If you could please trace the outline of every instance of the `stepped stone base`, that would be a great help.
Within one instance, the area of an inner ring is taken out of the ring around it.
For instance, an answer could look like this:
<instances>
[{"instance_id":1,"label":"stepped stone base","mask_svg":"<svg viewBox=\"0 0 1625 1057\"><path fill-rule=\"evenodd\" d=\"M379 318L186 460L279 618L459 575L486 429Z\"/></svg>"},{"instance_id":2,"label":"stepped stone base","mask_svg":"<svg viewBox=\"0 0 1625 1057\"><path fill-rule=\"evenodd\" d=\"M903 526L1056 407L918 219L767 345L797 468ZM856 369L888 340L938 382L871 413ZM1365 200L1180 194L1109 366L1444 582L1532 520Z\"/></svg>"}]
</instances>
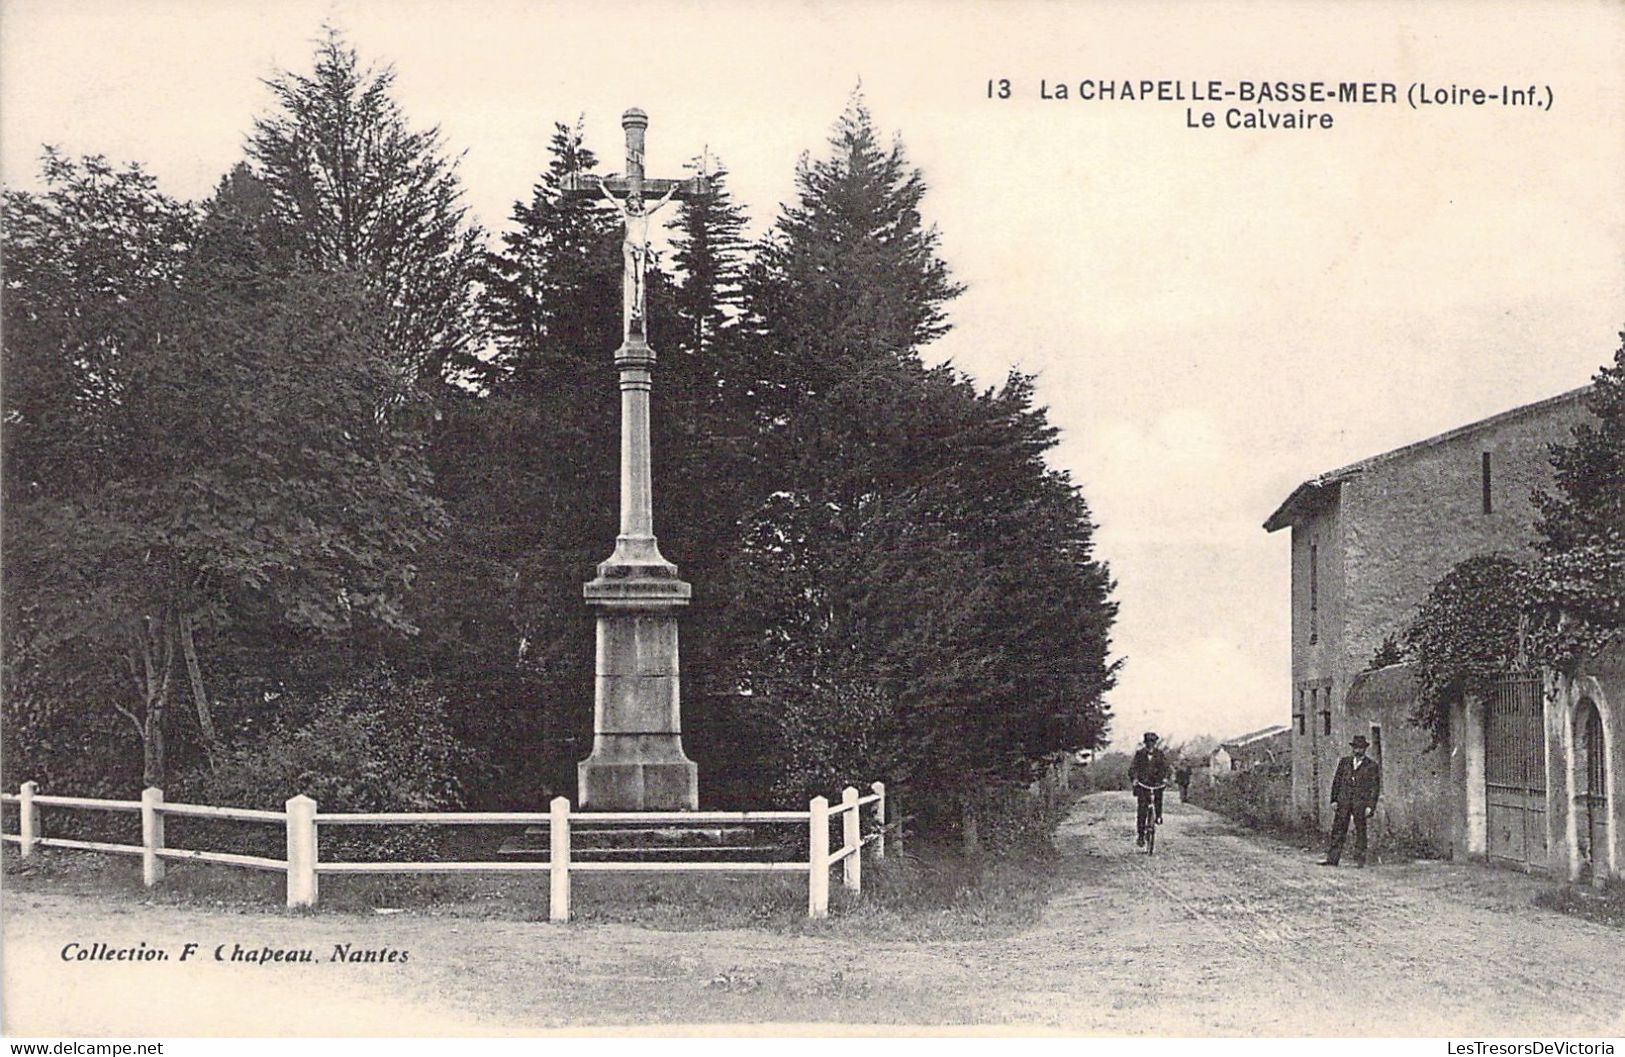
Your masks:
<instances>
[{"instance_id":1,"label":"stepped stone base","mask_svg":"<svg viewBox=\"0 0 1625 1057\"><path fill-rule=\"evenodd\" d=\"M596 754L577 765L580 801L584 809L625 811L654 810L694 810L698 804L697 766L687 759L650 761L603 761Z\"/></svg>"},{"instance_id":2,"label":"stepped stone base","mask_svg":"<svg viewBox=\"0 0 1625 1057\"><path fill-rule=\"evenodd\" d=\"M571 820L572 861L702 862L707 861L798 861L805 858L805 825L793 824L720 825L715 823L639 825L598 824ZM548 861L550 854L549 826L533 826L503 844L498 853L501 858L531 861Z\"/></svg>"}]
</instances>

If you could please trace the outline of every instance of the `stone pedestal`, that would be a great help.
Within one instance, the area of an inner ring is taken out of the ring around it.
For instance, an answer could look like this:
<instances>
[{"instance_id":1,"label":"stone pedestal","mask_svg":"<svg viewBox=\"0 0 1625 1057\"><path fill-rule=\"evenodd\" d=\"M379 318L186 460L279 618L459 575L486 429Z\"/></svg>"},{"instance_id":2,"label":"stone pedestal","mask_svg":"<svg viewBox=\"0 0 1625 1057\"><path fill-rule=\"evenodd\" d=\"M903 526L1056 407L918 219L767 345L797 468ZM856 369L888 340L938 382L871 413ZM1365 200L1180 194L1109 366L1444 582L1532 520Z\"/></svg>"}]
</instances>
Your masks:
<instances>
[{"instance_id":1,"label":"stone pedestal","mask_svg":"<svg viewBox=\"0 0 1625 1057\"><path fill-rule=\"evenodd\" d=\"M616 566L614 559L599 566L599 577L585 585L584 596L597 607L594 744L590 757L578 764L579 797L582 810L655 811L693 810L698 807L697 766L685 756L681 741L677 610L689 602L690 585L677 578L675 566L665 565L670 576L651 576L651 566Z\"/></svg>"}]
</instances>

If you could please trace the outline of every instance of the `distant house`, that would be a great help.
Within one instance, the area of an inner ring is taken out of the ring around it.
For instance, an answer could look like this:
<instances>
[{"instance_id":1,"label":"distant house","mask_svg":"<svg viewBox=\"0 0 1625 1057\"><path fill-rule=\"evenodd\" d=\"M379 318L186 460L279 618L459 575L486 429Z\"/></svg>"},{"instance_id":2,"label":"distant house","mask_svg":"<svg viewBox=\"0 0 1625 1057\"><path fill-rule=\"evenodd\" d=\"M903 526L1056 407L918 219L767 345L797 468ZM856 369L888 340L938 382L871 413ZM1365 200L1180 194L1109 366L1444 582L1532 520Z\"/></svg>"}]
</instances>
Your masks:
<instances>
[{"instance_id":1,"label":"distant house","mask_svg":"<svg viewBox=\"0 0 1625 1057\"><path fill-rule=\"evenodd\" d=\"M1285 725L1273 725L1224 741L1213 755L1216 759L1222 752L1228 770L1244 771L1262 768L1286 768L1290 766L1292 740L1290 728Z\"/></svg>"},{"instance_id":2,"label":"distant house","mask_svg":"<svg viewBox=\"0 0 1625 1057\"><path fill-rule=\"evenodd\" d=\"M1090 757L1085 755L1080 761L1079 755L1089 750L1080 750L1075 752L1055 752L1048 755L1041 766L1038 777L1029 784L1028 791L1033 794L1054 797L1071 789L1072 778L1074 767L1079 765L1086 766Z\"/></svg>"},{"instance_id":3,"label":"distant house","mask_svg":"<svg viewBox=\"0 0 1625 1057\"><path fill-rule=\"evenodd\" d=\"M1291 529L1291 703L1293 804L1299 813L1323 826L1330 825L1329 788L1336 764L1353 735L1381 736L1386 763L1397 753L1420 754L1427 745L1407 723L1409 708L1392 694L1389 684L1371 685L1357 715L1348 708L1353 686L1387 636L1401 631L1434 583L1459 562L1474 555L1527 550L1536 516L1530 494L1550 484L1549 445L1569 439L1572 427L1590 416L1582 402L1588 386L1503 413L1309 479L1295 489L1263 525L1268 532Z\"/></svg>"}]
</instances>

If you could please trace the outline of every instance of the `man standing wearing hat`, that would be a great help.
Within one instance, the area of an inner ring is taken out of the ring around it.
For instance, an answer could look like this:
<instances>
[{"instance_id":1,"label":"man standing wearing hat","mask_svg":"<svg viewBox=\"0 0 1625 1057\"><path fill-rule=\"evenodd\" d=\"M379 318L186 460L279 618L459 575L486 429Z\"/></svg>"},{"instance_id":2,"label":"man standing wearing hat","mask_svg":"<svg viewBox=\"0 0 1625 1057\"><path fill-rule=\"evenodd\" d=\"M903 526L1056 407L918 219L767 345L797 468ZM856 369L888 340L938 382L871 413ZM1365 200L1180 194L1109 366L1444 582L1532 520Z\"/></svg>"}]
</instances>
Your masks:
<instances>
[{"instance_id":1,"label":"man standing wearing hat","mask_svg":"<svg viewBox=\"0 0 1625 1057\"><path fill-rule=\"evenodd\" d=\"M1356 865L1364 867L1367 853L1367 820L1374 812L1381 789L1380 765L1365 756L1370 742L1363 736L1355 734L1350 743L1352 754L1340 760L1332 783L1331 798L1335 812L1330 844L1321 866L1338 866L1351 818L1354 824Z\"/></svg>"}]
</instances>

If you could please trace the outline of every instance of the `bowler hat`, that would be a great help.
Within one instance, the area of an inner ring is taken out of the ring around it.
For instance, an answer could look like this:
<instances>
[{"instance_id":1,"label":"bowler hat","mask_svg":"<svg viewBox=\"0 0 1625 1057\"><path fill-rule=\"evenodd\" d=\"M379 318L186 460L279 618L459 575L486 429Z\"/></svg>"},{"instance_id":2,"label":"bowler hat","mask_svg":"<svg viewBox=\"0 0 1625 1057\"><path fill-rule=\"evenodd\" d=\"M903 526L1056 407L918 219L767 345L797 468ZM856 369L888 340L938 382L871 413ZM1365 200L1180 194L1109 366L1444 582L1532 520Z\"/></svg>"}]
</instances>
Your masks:
<instances>
[{"instance_id":1,"label":"bowler hat","mask_svg":"<svg viewBox=\"0 0 1625 1057\"><path fill-rule=\"evenodd\" d=\"M1158 736L1156 733L1147 731L1143 736L1144 743L1150 744L1158 740Z\"/></svg>"},{"instance_id":2,"label":"bowler hat","mask_svg":"<svg viewBox=\"0 0 1625 1057\"><path fill-rule=\"evenodd\" d=\"M1355 735L1350 742L1351 747L1358 748L1368 748L1370 743L1364 735Z\"/></svg>"}]
</instances>

